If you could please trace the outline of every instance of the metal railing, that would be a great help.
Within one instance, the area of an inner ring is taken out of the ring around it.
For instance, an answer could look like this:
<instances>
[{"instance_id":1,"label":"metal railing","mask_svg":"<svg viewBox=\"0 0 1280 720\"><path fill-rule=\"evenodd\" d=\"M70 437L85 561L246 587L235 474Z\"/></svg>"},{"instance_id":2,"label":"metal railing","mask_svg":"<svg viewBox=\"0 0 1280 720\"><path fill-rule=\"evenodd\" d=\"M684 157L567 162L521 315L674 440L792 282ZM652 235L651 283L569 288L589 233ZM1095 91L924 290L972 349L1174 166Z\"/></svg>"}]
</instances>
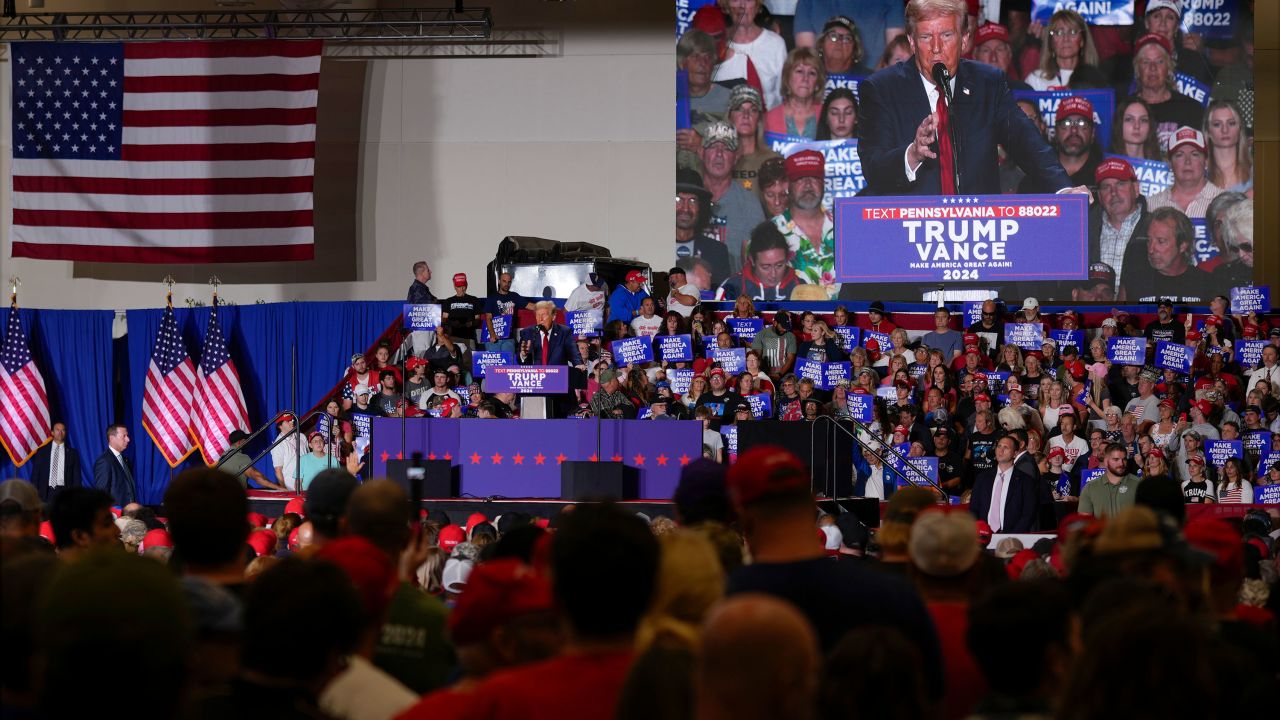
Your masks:
<instances>
[{"instance_id":1,"label":"metal railing","mask_svg":"<svg viewBox=\"0 0 1280 720\"><path fill-rule=\"evenodd\" d=\"M810 438L810 456L812 457L816 447L816 433L819 423L825 420L829 424L852 438L858 446L878 459L886 478L892 473L908 483L916 486L925 485L930 486L946 498L948 494L939 484L911 463L911 458L903 454L891 444L878 439L874 440L874 445L864 440L859 433L851 430L841 424L838 420L848 420L854 424L856 429L864 432L871 437L876 437L865 424L855 418L847 417L838 419L831 416L819 416L812 424ZM828 498L836 499L837 474L841 470L836 465L836 451L834 443L830 443L831 456L827 464L827 477L823 479L823 489ZM898 462L892 464L882 450L888 451L888 456L894 457Z\"/></svg>"}]
</instances>

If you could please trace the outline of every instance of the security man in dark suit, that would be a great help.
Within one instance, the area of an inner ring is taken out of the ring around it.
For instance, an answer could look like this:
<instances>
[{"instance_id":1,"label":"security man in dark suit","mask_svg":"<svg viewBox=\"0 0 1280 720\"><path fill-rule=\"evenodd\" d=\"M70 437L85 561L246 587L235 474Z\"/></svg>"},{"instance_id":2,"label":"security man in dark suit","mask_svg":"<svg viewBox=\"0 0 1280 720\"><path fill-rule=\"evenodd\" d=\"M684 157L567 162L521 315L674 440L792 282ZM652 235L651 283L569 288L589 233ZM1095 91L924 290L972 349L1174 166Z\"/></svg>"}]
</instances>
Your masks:
<instances>
[{"instance_id":1,"label":"security man in dark suit","mask_svg":"<svg viewBox=\"0 0 1280 720\"><path fill-rule=\"evenodd\" d=\"M94 466L94 483L96 487L111 494L117 503L121 506L136 502L137 496L135 480L130 463L122 454L130 442L129 432L123 425L113 424L107 428L108 448L96 460Z\"/></svg>"},{"instance_id":2,"label":"security man in dark suit","mask_svg":"<svg viewBox=\"0 0 1280 720\"><path fill-rule=\"evenodd\" d=\"M1039 482L1014 465L1019 442L1012 436L1006 435L997 441L995 454L997 461L997 466L978 475L970 498L970 510L977 519L988 521L994 532L1011 533L1034 532L1038 528L1039 512ZM992 514L993 505L1000 510Z\"/></svg>"},{"instance_id":3,"label":"security man in dark suit","mask_svg":"<svg viewBox=\"0 0 1280 720\"><path fill-rule=\"evenodd\" d=\"M51 441L42 446L32 457L32 481L42 501L50 502L54 494L66 487L77 487L81 485L81 466L78 451L66 445L67 429L64 422L54 422L51 432Z\"/></svg>"}]
</instances>

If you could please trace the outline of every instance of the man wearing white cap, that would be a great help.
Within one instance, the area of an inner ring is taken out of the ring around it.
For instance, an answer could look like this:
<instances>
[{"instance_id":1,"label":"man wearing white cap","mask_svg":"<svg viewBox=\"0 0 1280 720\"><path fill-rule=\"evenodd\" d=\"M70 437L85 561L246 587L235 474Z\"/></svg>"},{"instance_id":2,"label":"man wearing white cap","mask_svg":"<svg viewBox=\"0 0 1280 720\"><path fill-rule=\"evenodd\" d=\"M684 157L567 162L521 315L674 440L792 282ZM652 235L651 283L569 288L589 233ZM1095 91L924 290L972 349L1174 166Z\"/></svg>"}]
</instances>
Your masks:
<instances>
[{"instance_id":1,"label":"man wearing white cap","mask_svg":"<svg viewBox=\"0 0 1280 720\"><path fill-rule=\"evenodd\" d=\"M1182 126L1171 136L1168 156L1174 177L1173 186L1151 197L1149 207L1153 210L1163 207L1175 207L1193 219L1203 219L1210 203L1223 190L1208 180L1206 173L1207 165L1207 147L1203 133L1192 127Z\"/></svg>"}]
</instances>

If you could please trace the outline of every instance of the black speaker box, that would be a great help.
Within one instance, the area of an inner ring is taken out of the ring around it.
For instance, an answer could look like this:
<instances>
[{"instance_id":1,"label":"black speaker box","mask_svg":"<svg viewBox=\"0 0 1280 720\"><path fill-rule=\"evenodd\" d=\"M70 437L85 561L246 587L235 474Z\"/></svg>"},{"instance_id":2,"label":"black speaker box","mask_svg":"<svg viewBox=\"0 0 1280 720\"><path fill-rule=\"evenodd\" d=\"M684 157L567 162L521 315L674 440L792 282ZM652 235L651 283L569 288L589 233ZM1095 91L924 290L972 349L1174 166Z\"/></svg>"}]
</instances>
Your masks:
<instances>
[{"instance_id":1,"label":"black speaker box","mask_svg":"<svg viewBox=\"0 0 1280 720\"><path fill-rule=\"evenodd\" d=\"M387 460L387 470L389 479L401 486L412 500L428 498L454 498L459 496L460 479L458 469L447 460L426 460L416 461L423 471L421 486L422 498L413 498L413 484L409 476L409 471L416 463L412 460Z\"/></svg>"},{"instance_id":2,"label":"black speaker box","mask_svg":"<svg viewBox=\"0 0 1280 720\"><path fill-rule=\"evenodd\" d=\"M561 499L577 501L596 500L632 500L638 497L638 471L619 462L565 461L561 466Z\"/></svg>"}]
</instances>

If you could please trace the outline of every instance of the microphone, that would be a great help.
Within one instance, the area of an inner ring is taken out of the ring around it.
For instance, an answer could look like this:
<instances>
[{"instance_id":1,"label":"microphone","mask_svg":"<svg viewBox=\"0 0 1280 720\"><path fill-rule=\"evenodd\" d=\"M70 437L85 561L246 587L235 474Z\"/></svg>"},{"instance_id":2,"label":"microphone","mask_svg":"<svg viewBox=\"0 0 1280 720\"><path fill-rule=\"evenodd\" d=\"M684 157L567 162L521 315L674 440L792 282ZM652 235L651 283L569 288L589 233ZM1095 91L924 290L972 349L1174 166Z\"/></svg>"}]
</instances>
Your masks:
<instances>
[{"instance_id":1,"label":"microphone","mask_svg":"<svg viewBox=\"0 0 1280 720\"><path fill-rule=\"evenodd\" d=\"M932 78L942 93L948 106L952 103L952 91L950 83L951 75L943 62L936 62L932 67L931 72Z\"/></svg>"}]
</instances>

